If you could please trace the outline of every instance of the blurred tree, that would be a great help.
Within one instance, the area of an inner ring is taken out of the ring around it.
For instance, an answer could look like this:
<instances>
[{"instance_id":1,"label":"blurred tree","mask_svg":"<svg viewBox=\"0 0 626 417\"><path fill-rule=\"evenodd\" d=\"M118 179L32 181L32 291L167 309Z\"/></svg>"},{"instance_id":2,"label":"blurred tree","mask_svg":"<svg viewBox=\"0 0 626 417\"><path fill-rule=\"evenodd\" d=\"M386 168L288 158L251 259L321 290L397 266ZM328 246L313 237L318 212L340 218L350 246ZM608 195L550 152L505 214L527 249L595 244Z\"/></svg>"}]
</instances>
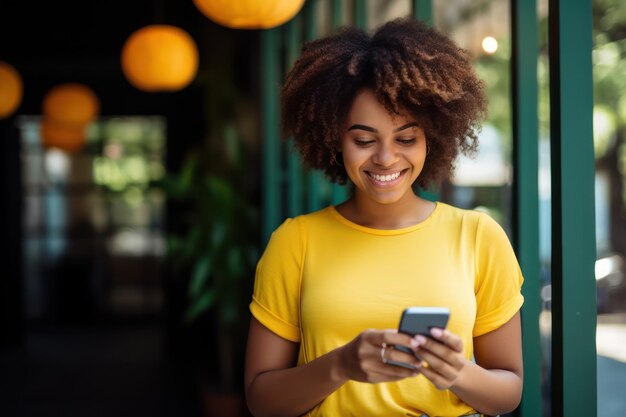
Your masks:
<instances>
[{"instance_id":1,"label":"blurred tree","mask_svg":"<svg viewBox=\"0 0 626 417\"><path fill-rule=\"evenodd\" d=\"M626 208L626 76L626 2L619 0L593 0L593 39L594 45L593 54L594 96L594 144L597 168L606 172L610 183L611 243L614 250L626 255Z\"/></svg>"}]
</instances>

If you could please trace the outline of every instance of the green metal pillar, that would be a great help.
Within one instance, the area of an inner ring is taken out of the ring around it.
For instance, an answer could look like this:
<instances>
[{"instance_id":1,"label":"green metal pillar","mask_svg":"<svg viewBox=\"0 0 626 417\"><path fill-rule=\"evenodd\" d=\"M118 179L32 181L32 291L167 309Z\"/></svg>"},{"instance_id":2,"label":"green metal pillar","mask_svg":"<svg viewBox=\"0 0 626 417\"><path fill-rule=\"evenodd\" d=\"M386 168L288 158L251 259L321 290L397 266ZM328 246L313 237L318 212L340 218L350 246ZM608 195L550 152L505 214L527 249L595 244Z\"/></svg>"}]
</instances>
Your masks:
<instances>
[{"instance_id":1,"label":"green metal pillar","mask_svg":"<svg viewBox=\"0 0 626 417\"><path fill-rule=\"evenodd\" d=\"M310 212L318 210L323 207L322 190L324 186L325 179L322 173L318 171L312 171L308 173L307 184L307 211ZM317 0L308 0L305 4L305 37L308 42L315 39L317 35L316 24L317 13L316 9L318 4Z\"/></svg>"},{"instance_id":2,"label":"green metal pillar","mask_svg":"<svg viewBox=\"0 0 626 417\"><path fill-rule=\"evenodd\" d=\"M412 7L413 13L413 17L424 22L431 27L433 25L432 10L432 0L412 0Z\"/></svg>"},{"instance_id":3,"label":"green metal pillar","mask_svg":"<svg viewBox=\"0 0 626 417\"><path fill-rule=\"evenodd\" d=\"M355 26L365 30L369 29L368 28L367 11L367 4L366 0L354 0L354 22Z\"/></svg>"},{"instance_id":4,"label":"green metal pillar","mask_svg":"<svg viewBox=\"0 0 626 417\"><path fill-rule=\"evenodd\" d=\"M512 100L514 157L513 210L514 239L520 265L525 279L522 291L525 299L522 311L522 325L524 364L524 388L521 407L521 416L526 417L541 416L541 371L542 361L539 328L539 316L541 308L540 291L539 257L538 130L538 85L537 74L538 52L538 26L535 0L513 0L511 5L512 49L511 63L512 77Z\"/></svg>"},{"instance_id":5,"label":"green metal pillar","mask_svg":"<svg viewBox=\"0 0 626 417\"><path fill-rule=\"evenodd\" d=\"M294 217L303 213L303 180L302 182L303 172L299 155L293 146L293 139L290 139L288 144L287 171L288 211L287 216ZM301 15L299 14L287 24L285 29L286 43L287 67L285 73L291 68L298 57L301 43Z\"/></svg>"},{"instance_id":6,"label":"green metal pillar","mask_svg":"<svg viewBox=\"0 0 626 417\"><path fill-rule=\"evenodd\" d=\"M344 21L343 5L343 0L332 0L332 9L331 14L332 28L335 29L343 25Z\"/></svg>"},{"instance_id":7,"label":"green metal pillar","mask_svg":"<svg viewBox=\"0 0 626 417\"><path fill-rule=\"evenodd\" d=\"M592 122L593 100L591 52L592 48L592 11L591 0L549 0L550 91L552 188L552 360L553 417L582 417L595 416L597 412L596 372L596 286L594 272L595 255L594 188L594 156Z\"/></svg>"},{"instance_id":8,"label":"green metal pillar","mask_svg":"<svg viewBox=\"0 0 626 417\"><path fill-rule=\"evenodd\" d=\"M280 182L281 178L280 165L279 105L278 101L279 91L279 29L263 30L262 37L262 75L263 79L262 94L262 127L263 149L263 230L263 242L267 243L272 232L280 223L281 219L280 212L281 205Z\"/></svg>"},{"instance_id":9,"label":"green metal pillar","mask_svg":"<svg viewBox=\"0 0 626 417\"><path fill-rule=\"evenodd\" d=\"M344 24L343 0L332 0L332 23L333 29L337 29ZM349 196L347 187L339 184L333 183L331 186L331 203L335 205L339 204L346 200Z\"/></svg>"},{"instance_id":10,"label":"green metal pillar","mask_svg":"<svg viewBox=\"0 0 626 417\"><path fill-rule=\"evenodd\" d=\"M432 9L432 0L412 0L412 14L414 18L421 21L425 23L429 26L433 26ZM437 189L433 188L426 190L419 188L418 193L419 196L426 199L431 201L435 201L439 199L439 193Z\"/></svg>"}]
</instances>

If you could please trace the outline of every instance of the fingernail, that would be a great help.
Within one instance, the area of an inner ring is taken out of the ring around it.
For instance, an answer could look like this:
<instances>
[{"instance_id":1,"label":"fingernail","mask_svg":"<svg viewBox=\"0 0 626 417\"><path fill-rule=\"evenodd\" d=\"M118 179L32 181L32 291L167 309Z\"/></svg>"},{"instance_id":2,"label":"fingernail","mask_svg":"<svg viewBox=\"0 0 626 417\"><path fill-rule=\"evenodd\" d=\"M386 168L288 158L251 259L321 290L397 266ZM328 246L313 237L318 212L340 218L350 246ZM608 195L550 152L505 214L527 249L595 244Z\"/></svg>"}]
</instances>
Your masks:
<instances>
[{"instance_id":1,"label":"fingernail","mask_svg":"<svg viewBox=\"0 0 626 417\"><path fill-rule=\"evenodd\" d=\"M425 337L421 335L417 335L415 339L416 339L417 343L420 345L424 344L426 342L426 338Z\"/></svg>"},{"instance_id":2,"label":"fingernail","mask_svg":"<svg viewBox=\"0 0 626 417\"><path fill-rule=\"evenodd\" d=\"M443 335L443 331L441 329L437 328L432 328L430 332L431 332L432 336L436 337L434 338L439 338Z\"/></svg>"},{"instance_id":3,"label":"fingernail","mask_svg":"<svg viewBox=\"0 0 626 417\"><path fill-rule=\"evenodd\" d=\"M411 347L416 348L420 345L419 344L418 341L414 338L412 338L410 342Z\"/></svg>"}]
</instances>

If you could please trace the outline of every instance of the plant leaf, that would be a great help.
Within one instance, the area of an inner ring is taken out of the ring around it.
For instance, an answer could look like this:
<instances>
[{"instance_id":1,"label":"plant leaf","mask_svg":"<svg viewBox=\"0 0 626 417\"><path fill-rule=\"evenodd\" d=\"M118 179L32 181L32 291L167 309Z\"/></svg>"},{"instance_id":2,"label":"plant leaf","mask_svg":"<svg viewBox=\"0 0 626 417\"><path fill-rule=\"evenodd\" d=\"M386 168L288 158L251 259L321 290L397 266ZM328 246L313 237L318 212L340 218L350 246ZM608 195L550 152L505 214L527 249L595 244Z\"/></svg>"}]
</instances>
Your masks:
<instances>
[{"instance_id":1,"label":"plant leaf","mask_svg":"<svg viewBox=\"0 0 626 417\"><path fill-rule=\"evenodd\" d=\"M214 303L216 296L216 291L208 290L202 294L201 297L191 304L185 313L185 317L184 319L186 323L189 323L196 319L197 317L212 307Z\"/></svg>"},{"instance_id":2,"label":"plant leaf","mask_svg":"<svg viewBox=\"0 0 626 417\"><path fill-rule=\"evenodd\" d=\"M199 253L201 253L202 234L203 232L202 228L194 227L185 238L185 244L182 250L182 255L185 260L197 258Z\"/></svg>"},{"instance_id":3,"label":"plant leaf","mask_svg":"<svg viewBox=\"0 0 626 417\"><path fill-rule=\"evenodd\" d=\"M186 161L183 166L182 171L180 175L179 186L180 184L181 189L188 191L191 189L193 181L196 171L198 163L197 157L193 156Z\"/></svg>"},{"instance_id":4,"label":"plant leaf","mask_svg":"<svg viewBox=\"0 0 626 417\"><path fill-rule=\"evenodd\" d=\"M197 298L204 287L211 273L212 265L211 258L209 254L205 254L197 260L194 266L192 273L188 291L188 295L193 298Z\"/></svg>"},{"instance_id":5,"label":"plant leaf","mask_svg":"<svg viewBox=\"0 0 626 417\"><path fill-rule=\"evenodd\" d=\"M237 280L240 278L243 273L243 258L241 248L235 246L230 248L227 255L227 265L229 273L232 279Z\"/></svg>"},{"instance_id":6,"label":"plant leaf","mask_svg":"<svg viewBox=\"0 0 626 417\"><path fill-rule=\"evenodd\" d=\"M233 187L230 183L223 179L216 177L209 177L206 184L211 194L212 200L212 204L216 205L230 211L233 205L234 196L234 192Z\"/></svg>"},{"instance_id":7,"label":"plant leaf","mask_svg":"<svg viewBox=\"0 0 626 417\"><path fill-rule=\"evenodd\" d=\"M167 176L158 181L154 181L151 185L158 188L162 189L167 196L171 198L179 200L185 198L187 194L181 185L179 180L176 176L172 175L167 175Z\"/></svg>"},{"instance_id":8,"label":"plant leaf","mask_svg":"<svg viewBox=\"0 0 626 417\"><path fill-rule=\"evenodd\" d=\"M211 247L215 249L221 247L224 243L227 233L227 229L225 224L220 221L216 221L211 229Z\"/></svg>"}]
</instances>

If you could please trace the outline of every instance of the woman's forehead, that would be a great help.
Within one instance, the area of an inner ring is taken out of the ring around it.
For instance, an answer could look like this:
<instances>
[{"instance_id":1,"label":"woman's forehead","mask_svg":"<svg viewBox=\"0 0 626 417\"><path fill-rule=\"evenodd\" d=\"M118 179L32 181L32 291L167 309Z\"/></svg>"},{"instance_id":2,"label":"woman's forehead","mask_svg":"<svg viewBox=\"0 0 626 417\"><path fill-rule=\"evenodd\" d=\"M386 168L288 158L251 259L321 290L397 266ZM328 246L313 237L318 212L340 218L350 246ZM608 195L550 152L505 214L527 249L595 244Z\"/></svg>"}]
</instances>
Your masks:
<instances>
[{"instance_id":1,"label":"woman's forehead","mask_svg":"<svg viewBox=\"0 0 626 417\"><path fill-rule=\"evenodd\" d=\"M371 126L371 123L389 125L394 127L398 127L417 120L408 111L402 111L398 114L390 112L383 104L379 102L373 91L369 90L361 90L355 97L347 117L347 121L348 127L354 124L361 124Z\"/></svg>"}]
</instances>

